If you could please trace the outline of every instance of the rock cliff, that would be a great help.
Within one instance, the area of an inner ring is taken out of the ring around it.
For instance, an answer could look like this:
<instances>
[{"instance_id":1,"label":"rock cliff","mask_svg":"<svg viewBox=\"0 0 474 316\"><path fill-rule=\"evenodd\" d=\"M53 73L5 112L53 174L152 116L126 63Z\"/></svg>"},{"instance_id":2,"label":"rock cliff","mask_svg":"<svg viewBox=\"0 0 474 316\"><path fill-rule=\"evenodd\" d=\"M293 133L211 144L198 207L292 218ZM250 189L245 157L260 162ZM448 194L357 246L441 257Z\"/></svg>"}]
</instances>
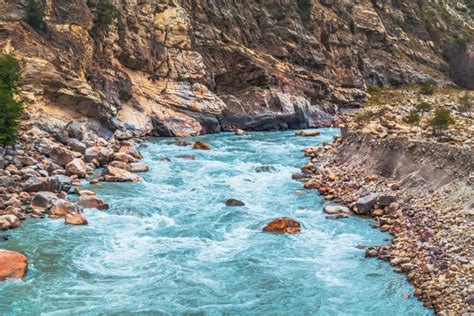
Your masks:
<instances>
[{"instance_id":1,"label":"rock cliff","mask_svg":"<svg viewBox=\"0 0 474 316\"><path fill-rule=\"evenodd\" d=\"M21 60L23 75L21 98L27 103L27 118L48 129L61 126L72 118L105 135L119 129L133 130L137 135L186 136L237 128L257 130L296 128L320 125L328 121L328 115L339 108L356 106L366 99L366 85L393 86L433 80L441 84L452 84L446 73L453 64L453 47L464 46L456 56L469 59L469 40L473 40L472 1L350 0L272 0L268 1L190 0L112 0L118 14L111 24L102 28L100 24L100 0L44 0L45 15L43 28L34 28L26 22L26 0L0 0L0 51L13 53Z\"/></svg>"}]
</instances>

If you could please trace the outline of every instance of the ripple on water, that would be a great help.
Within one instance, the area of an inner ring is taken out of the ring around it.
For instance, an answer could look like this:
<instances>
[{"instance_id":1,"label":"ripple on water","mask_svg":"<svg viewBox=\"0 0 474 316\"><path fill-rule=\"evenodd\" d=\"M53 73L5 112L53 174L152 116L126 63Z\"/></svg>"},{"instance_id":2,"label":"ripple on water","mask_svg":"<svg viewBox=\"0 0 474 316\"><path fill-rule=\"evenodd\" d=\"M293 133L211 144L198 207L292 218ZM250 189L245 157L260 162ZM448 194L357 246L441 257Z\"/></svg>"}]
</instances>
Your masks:
<instances>
[{"instance_id":1,"label":"ripple on water","mask_svg":"<svg viewBox=\"0 0 474 316\"><path fill-rule=\"evenodd\" d=\"M66 227L61 220L29 220L19 229L12 232L12 237L4 246L27 254L32 265L25 281L2 282L0 302L1 314L48 314L53 315L76 314L184 314L189 313L252 315L316 314L321 315L431 315L416 299L402 299L402 293L413 293L403 275L394 274L388 264L364 258L362 251L355 248L357 244L374 245L382 243L389 235L370 229L370 221L356 218L334 221L327 221L321 207L326 203L312 191L297 196L291 192L302 188L302 184L291 180L291 175L306 161L300 150L332 139L337 130L323 128L321 136L313 138L295 137L293 132L251 133L241 138L231 134L207 135L198 138L212 145L212 151L200 151L168 144L168 140L154 140L143 152L151 171L143 175L145 182L137 184L117 183L103 184L93 188L110 203L110 210L104 212L87 210L90 225L81 227ZM290 236L265 234L260 231L266 222L278 216L292 216L303 222L302 234ZM227 207L223 202L229 198L236 198L245 202L245 207ZM179 155L194 155L197 160L178 159ZM160 161L164 156L170 157L172 162ZM256 172L263 166L272 166L260 172Z\"/></svg>"}]
</instances>

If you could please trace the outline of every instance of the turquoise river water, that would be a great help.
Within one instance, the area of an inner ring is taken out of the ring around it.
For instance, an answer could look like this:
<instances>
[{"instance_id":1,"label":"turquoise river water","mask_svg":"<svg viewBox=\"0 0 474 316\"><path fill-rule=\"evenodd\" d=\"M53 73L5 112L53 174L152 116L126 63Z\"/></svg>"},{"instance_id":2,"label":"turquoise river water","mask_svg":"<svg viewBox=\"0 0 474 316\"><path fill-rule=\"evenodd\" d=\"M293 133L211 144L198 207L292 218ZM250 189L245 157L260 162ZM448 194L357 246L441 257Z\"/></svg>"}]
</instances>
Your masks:
<instances>
[{"instance_id":1,"label":"turquoise river water","mask_svg":"<svg viewBox=\"0 0 474 316\"><path fill-rule=\"evenodd\" d=\"M144 159L150 166L150 172L143 174L144 183L103 183L93 189L112 206L108 211L86 210L89 226L64 226L63 220L27 220L19 229L8 232L10 240L0 243L0 247L25 253L29 257L30 269L24 281L8 281L0 284L0 315L190 315L432 315L415 298L403 299L402 294L414 292L404 275L394 273L388 264L374 259L366 259L357 245L376 245L388 242L390 236L370 228L371 220L354 217L338 220L327 220L322 211L324 200L313 190L300 195L291 194L302 187L301 183L291 180L291 174L307 161L300 149L332 140L338 129L322 129L321 137L296 137L293 132L260 132L238 137L228 133L198 137L213 147L212 151L199 151L170 144L170 139L153 140L143 149ZM290 216L302 222L303 232L296 235L273 235L260 231L266 222L281 216ZM247 204L243 207L226 207L223 202L229 198L240 199ZM178 155L195 155L196 160L183 160ZM258 167L272 166L261 172ZM169 157L171 161L160 161L164 157Z\"/></svg>"}]
</instances>

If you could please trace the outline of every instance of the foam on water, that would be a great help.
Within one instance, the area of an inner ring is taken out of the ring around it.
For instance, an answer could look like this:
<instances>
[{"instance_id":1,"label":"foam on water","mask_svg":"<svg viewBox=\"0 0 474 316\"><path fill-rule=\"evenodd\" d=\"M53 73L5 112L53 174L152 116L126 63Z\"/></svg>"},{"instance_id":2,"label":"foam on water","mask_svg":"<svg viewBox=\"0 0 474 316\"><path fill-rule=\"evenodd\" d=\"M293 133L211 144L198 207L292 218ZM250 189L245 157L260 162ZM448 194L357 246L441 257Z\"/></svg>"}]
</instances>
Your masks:
<instances>
[{"instance_id":1,"label":"foam on water","mask_svg":"<svg viewBox=\"0 0 474 316\"><path fill-rule=\"evenodd\" d=\"M401 294L414 292L403 275L395 274L387 263L364 258L363 251L356 249L358 244L374 245L386 242L390 236L370 228L371 220L356 218L333 221L326 220L322 211L324 200L313 191L306 191L301 195L293 195L293 191L302 188L302 184L291 180L291 174L306 162L300 150L332 139L337 130L324 128L320 137L295 137L293 132L253 133L240 138L231 134L209 135L198 138L213 146L212 151L199 151L169 144L170 140L154 140L143 152L151 171L143 175L145 182L136 184L122 183L105 183L92 188L112 206L108 211L86 210L89 226L66 227L62 220L28 220L20 229L9 232L11 239L0 246L28 254L31 269L24 281L11 281L0 284L0 312L7 315L20 314L185 314L189 313L255 315L315 314L320 315L431 315L416 299L403 299ZM290 236L265 234L260 230L267 221L279 216L295 217L303 223L302 234ZM230 197L245 201L245 207L226 207L223 202ZM195 155L196 161L180 159L179 155ZM162 157L170 157L172 162L160 161Z\"/></svg>"}]
</instances>

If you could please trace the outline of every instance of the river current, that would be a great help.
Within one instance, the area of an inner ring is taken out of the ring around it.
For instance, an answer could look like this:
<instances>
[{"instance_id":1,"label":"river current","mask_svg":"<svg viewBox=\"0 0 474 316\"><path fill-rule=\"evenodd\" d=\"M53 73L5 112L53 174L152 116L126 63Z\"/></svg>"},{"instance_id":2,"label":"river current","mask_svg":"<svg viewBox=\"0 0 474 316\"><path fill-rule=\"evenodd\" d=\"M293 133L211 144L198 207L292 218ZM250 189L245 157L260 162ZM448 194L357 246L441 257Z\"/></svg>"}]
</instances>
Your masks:
<instances>
[{"instance_id":1,"label":"river current","mask_svg":"<svg viewBox=\"0 0 474 316\"><path fill-rule=\"evenodd\" d=\"M394 273L389 264L373 259L364 258L364 251L357 249L357 245L371 246L389 242L390 235L371 228L372 220L354 217L328 221L322 211L325 201L313 190L298 195L293 193L304 186L290 178L307 160L300 149L331 141L338 129L322 129L319 137L296 137L293 132L259 132L240 137L227 133L197 137L212 146L212 151L200 151L174 145L170 139L153 139L142 151L151 171L143 174L144 183L103 183L99 186L83 186L93 189L112 206L108 211L85 210L90 225L73 227L64 225L63 220L27 220L19 229L8 232L10 240L0 243L0 247L21 252L28 256L30 264L25 280L0 283L0 315L131 315L184 315L432 315L420 302L411 297L413 290L402 274ZM279 216L289 216L302 222L302 233L294 235L273 235L260 231L266 223ZM244 207L227 207L223 201L233 197L246 202ZM180 155L195 155L195 160L181 159ZM403 298L404 293L410 294L410 299ZM171 161L161 160L168 156Z\"/></svg>"}]
</instances>

